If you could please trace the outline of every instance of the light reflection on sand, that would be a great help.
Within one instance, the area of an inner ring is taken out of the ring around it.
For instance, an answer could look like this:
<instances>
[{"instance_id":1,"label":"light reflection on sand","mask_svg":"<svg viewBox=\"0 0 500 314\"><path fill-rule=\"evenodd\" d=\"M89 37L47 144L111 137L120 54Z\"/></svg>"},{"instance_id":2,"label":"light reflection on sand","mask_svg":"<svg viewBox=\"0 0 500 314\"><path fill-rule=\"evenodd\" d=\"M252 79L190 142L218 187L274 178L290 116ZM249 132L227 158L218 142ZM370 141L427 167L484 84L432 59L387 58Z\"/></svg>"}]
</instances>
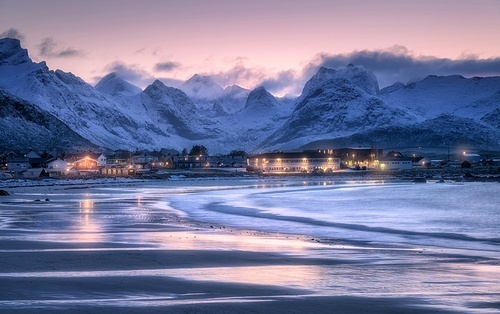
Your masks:
<instances>
[{"instance_id":1,"label":"light reflection on sand","mask_svg":"<svg viewBox=\"0 0 500 314\"><path fill-rule=\"evenodd\" d=\"M273 252L292 253L300 255L305 254L311 254L311 250L320 246L319 244L300 240L294 241L291 239L284 237L279 238L275 237L250 235L237 231L233 234L226 231L222 233L218 232L194 232L179 231L170 233L160 232L148 232L142 233L142 241L146 243L156 243L167 249L180 250L233 250L263 252Z\"/></svg>"},{"instance_id":2,"label":"light reflection on sand","mask_svg":"<svg viewBox=\"0 0 500 314\"><path fill-rule=\"evenodd\" d=\"M438 247L407 246L403 247L362 246L334 241L319 243L309 237L257 232L217 225L190 223L186 225L171 214L176 213L168 204L169 197L181 194L188 198L199 196L198 192L211 191L228 195L240 207L237 190L244 188L245 184L178 182L179 186L155 184L148 187L101 187L63 192L17 194L14 199L18 204L9 204L0 214L2 240L9 241L0 251L3 258L12 253L33 258L29 265L26 260L20 260L18 268L12 265L12 271L0 272L0 282L12 281L9 287L18 289L25 298L9 295L0 301L0 308L10 302L13 308L25 304L31 311L39 304L64 306L73 303L145 306L195 303L265 301L284 293L280 290L273 296L263 287L299 289L288 294L302 297L306 294L328 296L353 296L383 298L398 296L428 301L431 306L429 312L440 307L462 312L470 311L469 301L491 303L500 298L500 266L487 258L494 258L494 251L476 261L462 251L448 249L444 255ZM256 181L246 186L271 191L285 187L317 186L321 188L337 184L333 181L299 181L291 183ZM213 285L224 283L249 285L248 290L237 294L232 289L237 285L217 288ZM179 283L176 279L193 285L184 291L178 290ZM48 197L52 201L36 205L32 199ZM218 256L209 263L203 259L214 252ZM350 182L345 192L355 188L361 182ZM37 279L41 282L39 290L29 285ZM475 308L474 312L493 312L492 308L481 309ZM61 282L69 282L69 289L60 288ZM28 301L34 291L39 299ZM11 292L6 288L0 288L4 295ZM253 257L262 253L268 254L260 259ZM91 280L88 285L80 284L82 280ZM27 266L32 266L34 271L26 271ZM80 255L92 258L79 260ZM381 182L364 182L364 184L377 184ZM304 193L310 193L315 189L307 189Z\"/></svg>"}]
</instances>

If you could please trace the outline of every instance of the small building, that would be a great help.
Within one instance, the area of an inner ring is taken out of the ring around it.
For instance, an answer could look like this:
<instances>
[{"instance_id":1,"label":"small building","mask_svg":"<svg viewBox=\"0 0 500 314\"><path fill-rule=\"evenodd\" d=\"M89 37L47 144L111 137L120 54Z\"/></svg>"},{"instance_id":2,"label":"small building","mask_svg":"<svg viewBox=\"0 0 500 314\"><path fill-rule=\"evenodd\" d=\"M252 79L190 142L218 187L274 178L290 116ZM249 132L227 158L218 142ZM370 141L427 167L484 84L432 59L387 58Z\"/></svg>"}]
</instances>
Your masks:
<instances>
[{"instance_id":1,"label":"small building","mask_svg":"<svg viewBox=\"0 0 500 314\"><path fill-rule=\"evenodd\" d=\"M379 158L378 163L378 169L383 170L412 170L413 166L413 159L409 157L404 157L400 152L392 151L388 153L387 152L386 156Z\"/></svg>"},{"instance_id":2,"label":"small building","mask_svg":"<svg viewBox=\"0 0 500 314\"><path fill-rule=\"evenodd\" d=\"M210 156L209 160L210 164L210 167L217 167L222 168L220 167L227 168L225 167L236 168L245 168L247 165L247 159L245 156L223 155L220 155L216 156Z\"/></svg>"},{"instance_id":3,"label":"small building","mask_svg":"<svg viewBox=\"0 0 500 314\"><path fill-rule=\"evenodd\" d=\"M383 157L378 160L378 168L381 170L411 170L413 166L411 158L401 158L387 157Z\"/></svg>"},{"instance_id":4,"label":"small building","mask_svg":"<svg viewBox=\"0 0 500 314\"><path fill-rule=\"evenodd\" d=\"M99 168L99 163L98 159L103 154L97 153L82 153L80 154L69 154L65 155L63 160L67 163L67 167L76 169L77 171L84 172L97 172Z\"/></svg>"},{"instance_id":5,"label":"small building","mask_svg":"<svg viewBox=\"0 0 500 314\"><path fill-rule=\"evenodd\" d=\"M102 168L100 168L100 174L108 176L125 176L132 175L136 174L137 169L132 166L115 166L113 165L109 166Z\"/></svg>"},{"instance_id":6,"label":"small building","mask_svg":"<svg viewBox=\"0 0 500 314\"><path fill-rule=\"evenodd\" d=\"M428 167L432 164L432 160L426 157L418 156L413 156L412 158L412 162L414 167L421 167L423 168Z\"/></svg>"},{"instance_id":7,"label":"small building","mask_svg":"<svg viewBox=\"0 0 500 314\"><path fill-rule=\"evenodd\" d=\"M28 178L32 179L36 178L49 177L49 173L44 170L46 169L40 168L30 168L22 173L22 177L24 178Z\"/></svg>"},{"instance_id":8,"label":"small building","mask_svg":"<svg viewBox=\"0 0 500 314\"><path fill-rule=\"evenodd\" d=\"M107 158L104 154L100 154L97 158L97 162L98 162L97 166L100 168L101 167L105 167L107 163Z\"/></svg>"},{"instance_id":9,"label":"small building","mask_svg":"<svg viewBox=\"0 0 500 314\"><path fill-rule=\"evenodd\" d=\"M117 152L109 156L108 154L106 157L106 161L105 166L108 167L114 166L119 167L124 167L128 166L129 162L129 153L127 152Z\"/></svg>"},{"instance_id":10,"label":"small building","mask_svg":"<svg viewBox=\"0 0 500 314\"><path fill-rule=\"evenodd\" d=\"M69 170L68 163L60 159L56 159L52 161L51 161L47 164L47 168L45 169L49 174L51 177L62 176L68 174Z\"/></svg>"},{"instance_id":11,"label":"small building","mask_svg":"<svg viewBox=\"0 0 500 314\"><path fill-rule=\"evenodd\" d=\"M340 168L340 159L327 152L314 150L316 151L292 152L286 152L268 153L252 156L247 159L247 165L249 169L271 173L304 173L329 172L341 169Z\"/></svg>"},{"instance_id":12,"label":"small building","mask_svg":"<svg viewBox=\"0 0 500 314\"><path fill-rule=\"evenodd\" d=\"M6 162L7 170L13 172L21 172L26 170L30 168L30 164L29 159L28 157L20 156L16 154L12 153L10 153L6 158Z\"/></svg>"},{"instance_id":13,"label":"small building","mask_svg":"<svg viewBox=\"0 0 500 314\"><path fill-rule=\"evenodd\" d=\"M461 166L461 168L471 168L472 165L471 162L470 162L466 160L465 160L460 164Z\"/></svg>"},{"instance_id":14,"label":"small building","mask_svg":"<svg viewBox=\"0 0 500 314\"><path fill-rule=\"evenodd\" d=\"M146 164L155 162L159 160L159 157L153 153L152 153L148 151L140 151L142 152L137 152L133 154L132 159L131 161L135 164L141 164L146 165Z\"/></svg>"},{"instance_id":15,"label":"small building","mask_svg":"<svg viewBox=\"0 0 500 314\"><path fill-rule=\"evenodd\" d=\"M464 152L461 157L461 161L467 161L471 163L471 164L479 162L481 160L481 156L479 154L471 153L466 153Z\"/></svg>"},{"instance_id":16,"label":"small building","mask_svg":"<svg viewBox=\"0 0 500 314\"><path fill-rule=\"evenodd\" d=\"M187 155L185 156L174 156L174 167L180 169L205 168L209 168L210 166L210 159L208 155Z\"/></svg>"}]
</instances>

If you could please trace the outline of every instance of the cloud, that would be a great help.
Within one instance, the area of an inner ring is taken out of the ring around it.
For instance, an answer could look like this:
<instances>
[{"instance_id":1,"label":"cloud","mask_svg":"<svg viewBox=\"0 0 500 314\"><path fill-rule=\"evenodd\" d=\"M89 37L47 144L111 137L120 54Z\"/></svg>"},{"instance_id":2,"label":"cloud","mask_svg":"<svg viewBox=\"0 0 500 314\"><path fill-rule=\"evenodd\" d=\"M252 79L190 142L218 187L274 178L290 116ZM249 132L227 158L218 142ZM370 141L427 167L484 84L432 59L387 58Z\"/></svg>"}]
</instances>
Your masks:
<instances>
[{"instance_id":1,"label":"cloud","mask_svg":"<svg viewBox=\"0 0 500 314\"><path fill-rule=\"evenodd\" d=\"M44 57L67 58L83 56L85 52L70 47L64 48L60 48L61 43L56 42L52 37L48 37L43 39L39 46L39 52L40 56Z\"/></svg>"},{"instance_id":2,"label":"cloud","mask_svg":"<svg viewBox=\"0 0 500 314\"><path fill-rule=\"evenodd\" d=\"M202 75L207 75L213 78L218 83L223 86L227 86L235 84L235 83L245 88L253 89L259 86L263 86L271 93L275 95L283 95L291 92L295 89L296 71L292 70L285 70L277 72L277 73L271 70L259 67L248 67L244 65L244 60L238 59L233 67L228 70L210 73L205 73Z\"/></svg>"},{"instance_id":3,"label":"cloud","mask_svg":"<svg viewBox=\"0 0 500 314\"><path fill-rule=\"evenodd\" d=\"M467 77L476 76L485 76L500 75L500 58L479 59L477 55L465 53L458 59L440 58L432 56L416 56L404 46L395 46L384 50L366 50L356 51L346 54L319 54L309 65L304 68L303 77L310 77L317 71L319 67L336 68L344 67L351 63L355 65L360 65L375 73L379 81L381 87L387 86L397 82L407 83L417 81L422 79L429 75L450 75L459 74Z\"/></svg>"},{"instance_id":4,"label":"cloud","mask_svg":"<svg viewBox=\"0 0 500 314\"><path fill-rule=\"evenodd\" d=\"M100 72L104 75L94 77L93 80L95 84L106 75L113 72L117 74L120 78L126 81L143 88L150 84L155 78L148 72L144 70L139 66L135 64L126 64L125 62L117 60L107 64Z\"/></svg>"},{"instance_id":5,"label":"cloud","mask_svg":"<svg viewBox=\"0 0 500 314\"><path fill-rule=\"evenodd\" d=\"M295 87L297 79L296 75L296 71L290 70L285 70L287 71L282 71L271 77L269 77L263 81L262 81L261 85L265 87L270 93L277 95L283 95L287 93L290 94L298 94Z\"/></svg>"},{"instance_id":6,"label":"cloud","mask_svg":"<svg viewBox=\"0 0 500 314\"><path fill-rule=\"evenodd\" d=\"M24 41L25 37L24 35L20 33L18 29L14 28L9 28L9 29L5 31L0 34L0 38L14 38L19 40L22 42Z\"/></svg>"},{"instance_id":7,"label":"cloud","mask_svg":"<svg viewBox=\"0 0 500 314\"><path fill-rule=\"evenodd\" d=\"M181 64L177 62L169 61L164 62L156 63L154 67L154 71L159 72L169 72L175 69L177 69L181 67Z\"/></svg>"}]
</instances>

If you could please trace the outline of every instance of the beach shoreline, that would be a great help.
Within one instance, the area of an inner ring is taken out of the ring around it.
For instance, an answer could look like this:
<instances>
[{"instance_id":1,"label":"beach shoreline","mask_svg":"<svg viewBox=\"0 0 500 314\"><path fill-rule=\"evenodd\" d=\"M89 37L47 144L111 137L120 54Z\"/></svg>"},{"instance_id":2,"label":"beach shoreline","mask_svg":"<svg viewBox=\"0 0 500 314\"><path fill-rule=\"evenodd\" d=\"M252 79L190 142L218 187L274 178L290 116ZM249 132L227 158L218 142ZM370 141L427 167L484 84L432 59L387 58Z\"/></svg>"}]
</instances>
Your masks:
<instances>
[{"instance_id":1,"label":"beach shoreline","mask_svg":"<svg viewBox=\"0 0 500 314\"><path fill-rule=\"evenodd\" d=\"M462 312L449 304L438 304L421 296L418 290L406 287L419 281L418 276L433 277L435 281L444 283L450 280L471 279L483 268L493 269L489 276L498 276L498 260L479 260L475 263L464 263L464 258L424 250L420 248L376 247L358 242L337 241L333 239L313 238L291 232L286 234L272 233L194 220L182 216L161 204L166 196L181 193L196 196L197 189L234 189L296 183L301 181L324 182L326 177L284 177L256 176L216 178L203 176L165 180L96 179L83 182L75 181L44 185L24 184L2 188L12 195L1 198L0 243L0 282L0 312L18 313L78 312L143 313L158 312L181 313L225 313L244 312L267 313L421 313L436 312L447 313ZM470 307L472 312L500 311L500 305L485 300ZM324 280L338 277L337 287L332 287L333 282ZM491 277L492 283L500 282L500 278ZM458 267L462 267L464 272L456 273ZM342 182L352 179L344 176ZM406 289L402 294L393 292ZM361 287L367 291L357 291Z\"/></svg>"}]
</instances>

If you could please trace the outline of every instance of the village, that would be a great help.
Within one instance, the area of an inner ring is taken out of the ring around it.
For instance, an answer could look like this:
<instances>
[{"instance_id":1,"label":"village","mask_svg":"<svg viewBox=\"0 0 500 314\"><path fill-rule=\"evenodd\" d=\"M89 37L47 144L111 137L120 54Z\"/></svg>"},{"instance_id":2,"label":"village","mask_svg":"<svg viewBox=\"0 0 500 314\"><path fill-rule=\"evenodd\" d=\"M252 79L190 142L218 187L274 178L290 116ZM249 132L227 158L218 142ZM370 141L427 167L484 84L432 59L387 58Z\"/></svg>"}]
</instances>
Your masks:
<instances>
[{"instance_id":1,"label":"village","mask_svg":"<svg viewBox=\"0 0 500 314\"><path fill-rule=\"evenodd\" d=\"M214 169L276 174L298 173L307 174L319 174L350 170L368 171L372 170L383 171L402 171L416 169L491 167L500 167L500 160L485 158L481 155L464 152L454 158L436 159L416 155L406 156L399 152L392 150L384 154L383 149L375 148L347 148L316 150L307 150L300 152L274 152L249 155L243 151L233 151L226 155L210 155L204 145L196 145L188 152L185 148L181 153L171 150L164 149L157 151L137 150L133 152L128 151L96 152L89 151L56 155L45 152L39 153L32 151L24 153L11 151L0 155L0 179L15 178L26 178L98 176L111 177L138 176L175 170Z\"/></svg>"}]
</instances>

